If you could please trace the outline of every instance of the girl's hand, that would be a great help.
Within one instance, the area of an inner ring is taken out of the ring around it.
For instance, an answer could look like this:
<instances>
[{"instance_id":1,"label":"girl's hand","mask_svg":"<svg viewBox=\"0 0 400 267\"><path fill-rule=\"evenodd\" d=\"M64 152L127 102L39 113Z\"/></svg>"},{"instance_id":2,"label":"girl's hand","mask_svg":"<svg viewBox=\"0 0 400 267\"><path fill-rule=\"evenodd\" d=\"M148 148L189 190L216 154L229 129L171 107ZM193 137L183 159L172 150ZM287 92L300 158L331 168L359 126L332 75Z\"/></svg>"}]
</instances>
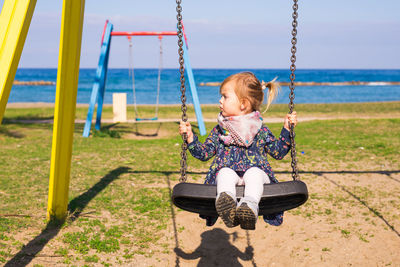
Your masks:
<instances>
[{"instance_id":1,"label":"girl's hand","mask_svg":"<svg viewBox=\"0 0 400 267\"><path fill-rule=\"evenodd\" d=\"M293 124L294 128L296 126L298 121L297 120L297 115L296 110L295 112L294 110L292 114L287 114L284 121L284 128L287 128L285 129L290 130L290 126L289 123Z\"/></svg>"},{"instance_id":2,"label":"girl's hand","mask_svg":"<svg viewBox=\"0 0 400 267\"><path fill-rule=\"evenodd\" d=\"M191 126L189 122L184 123L186 122L181 121L180 123L179 132L181 136L185 133L187 134L187 143L189 143L193 142L193 134Z\"/></svg>"}]
</instances>

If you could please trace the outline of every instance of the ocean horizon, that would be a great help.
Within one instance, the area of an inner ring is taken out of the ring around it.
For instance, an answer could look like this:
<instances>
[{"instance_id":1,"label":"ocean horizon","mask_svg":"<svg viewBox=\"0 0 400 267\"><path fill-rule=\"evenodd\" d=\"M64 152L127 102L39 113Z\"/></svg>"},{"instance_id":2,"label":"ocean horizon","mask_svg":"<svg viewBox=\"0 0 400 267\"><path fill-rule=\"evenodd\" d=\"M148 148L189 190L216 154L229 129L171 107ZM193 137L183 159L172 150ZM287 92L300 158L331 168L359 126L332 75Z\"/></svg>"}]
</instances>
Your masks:
<instances>
[{"instance_id":1,"label":"ocean horizon","mask_svg":"<svg viewBox=\"0 0 400 267\"><path fill-rule=\"evenodd\" d=\"M400 101L400 85L386 85L374 84L372 85L349 85L335 86L331 85L313 86L297 86L295 90L295 103L336 103L369 102ZM309 82L322 83L345 82L400 82L400 70L396 69L297 69L296 74L296 82ZM268 81L277 77L279 82L289 82L290 71L286 69L193 69L200 104L217 104L219 99L219 86L200 86L200 84L215 82L221 82L230 75L242 71L251 71L261 80ZM35 102L54 103L56 90L55 84L49 85L13 85L8 103L29 102ZM134 70L136 97L137 104L156 104L157 88L158 68L139 68ZM104 104L112 104L112 93L127 93L127 104L133 104L132 79L127 68L108 68L106 87ZM159 104L180 104L180 85L178 69L166 68L162 70L159 100ZM22 81L49 81L55 83L57 78L57 68L19 68L16 73L15 80ZM82 104L89 104L90 97L96 72L96 68L81 68L79 76L77 103ZM288 103L289 86L282 86L282 90L274 103ZM189 85L187 83L187 102L192 104L192 99Z\"/></svg>"}]
</instances>

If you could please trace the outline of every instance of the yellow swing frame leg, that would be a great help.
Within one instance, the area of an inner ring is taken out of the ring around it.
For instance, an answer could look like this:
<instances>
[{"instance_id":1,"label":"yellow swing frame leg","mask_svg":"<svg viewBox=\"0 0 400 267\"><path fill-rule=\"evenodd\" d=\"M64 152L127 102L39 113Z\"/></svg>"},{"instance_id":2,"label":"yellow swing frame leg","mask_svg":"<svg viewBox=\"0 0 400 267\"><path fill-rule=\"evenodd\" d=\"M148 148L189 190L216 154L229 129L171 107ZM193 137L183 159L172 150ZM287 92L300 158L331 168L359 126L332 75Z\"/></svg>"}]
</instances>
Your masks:
<instances>
[{"instance_id":1,"label":"yellow swing frame leg","mask_svg":"<svg viewBox=\"0 0 400 267\"><path fill-rule=\"evenodd\" d=\"M64 220L67 215L68 196L70 175L70 170L72 151L77 91L79 72L82 33L85 0L63 0L63 6L60 42L56 92L56 98L54 118L53 135L51 159L48 200L47 217L48 220Z\"/></svg>"},{"instance_id":2,"label":"yellow swing frame leg","mask_svg":"<svg viewBox=\"0 0 400 267\"><path fill-rule=\"evenodd\" d=\"M17 69L31 21L37 0L5 0L0 16L0 94L0 124L1 124L8 100Z\"/></svg>"}]
</instances>

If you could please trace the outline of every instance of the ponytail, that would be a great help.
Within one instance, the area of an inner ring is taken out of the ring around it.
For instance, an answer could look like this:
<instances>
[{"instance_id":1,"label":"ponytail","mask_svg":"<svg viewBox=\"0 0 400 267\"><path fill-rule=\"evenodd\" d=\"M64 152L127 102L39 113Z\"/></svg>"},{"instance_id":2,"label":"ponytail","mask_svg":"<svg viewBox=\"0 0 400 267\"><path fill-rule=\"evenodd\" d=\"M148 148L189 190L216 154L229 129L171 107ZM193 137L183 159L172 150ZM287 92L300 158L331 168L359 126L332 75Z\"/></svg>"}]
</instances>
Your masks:
<instances>
[{"instance_id":1,"label":"ponytail","mask_svg":"<svg viewBox=\"0 0 400 267\"><path fill-rule=\"evenodd\" d=\"M267 111L270 105L277 96L280 90L280 86L278 82L276 82L277 77L274 78L274 79L268 82L266 82L262 81L261 84L262 90L266 90L264 89L268 88L267 99L267 106L265 110L262 112L264 113Z\"/></svg>"}]
</instances>

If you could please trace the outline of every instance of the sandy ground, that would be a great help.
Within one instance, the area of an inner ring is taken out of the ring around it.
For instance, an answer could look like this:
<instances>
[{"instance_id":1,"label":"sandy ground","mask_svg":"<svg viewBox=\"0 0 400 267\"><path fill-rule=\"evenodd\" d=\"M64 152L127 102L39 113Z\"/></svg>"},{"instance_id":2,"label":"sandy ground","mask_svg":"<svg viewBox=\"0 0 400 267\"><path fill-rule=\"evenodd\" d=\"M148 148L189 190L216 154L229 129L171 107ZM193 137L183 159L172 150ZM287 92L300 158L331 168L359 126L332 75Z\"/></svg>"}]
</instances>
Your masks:
<instances>
[{"instance_id":1,"label":"sandy ground","mask_svg":"<svg viewBox=\"0 0 400 267\"><path fill-rule=\"evenodd\" d=\"M177 229L184 227L183 231L177 233L177 240L173 239L179 246L178 254L172 253L168 256L160 257L160 262L149 259L138 259L132 266L172 266L176 265L183 266L400 266L400 224L399 215L400 209L398 197L396 201L397 209L393 210L388 203L393 200L384 192L400 193L400 174L398 172L389 176L384 174L329 174L315 175L309 174L304 177L304 181L308 183L310 193L321 197L308 199L308 208L298 209L304 213L297 215L286 212L283 225L279 227L269 226L263 222L260 217L255 231L246 231L239 228L226 228L220 219L214 227L206 227L203 221L194 214L179 211L175 221ZM360 187L373 188L376 197L367 200L357 199L358 195L349 189ZM333 202L324 198L332 194L334 199L338 199L340 203L335 206ZM328 216L327 209L331 212ZM376 216L376 210L380 216Z\"/></svg>"},{"instance_id":2,"label":"sandy ground","mask_svg":"<svg viewBox=\"0 0 400 267\"><path fill-rule=\"evenodd\" d=\"M303 206L285 214L283 225L276 227L267 225L260 218L255 231L246 231L239 228L226 228L220 219L213 227L206 227L203 221L195 214L173 209L173 217L162 242L167 241L169 253L165 253L158 244L153 244L154 253L152 257L137 255L122 264L115 261L122 254L107 255L108 262L114 261L113 266L265 266L400 266L400 204L399 200L400 188L400 171L380 173L380 171L372 172L340 173L319 171L318 173L307 173L302 175L302 180L307 183L310 195L308 202ZM45 266L64 266L59 259L45 256L54 254L55 244L50 242L41 252L42 257L35 257L28 266L39 264ZM73 262L74 265L81 266L86 263ZM367 188L367 194L363 194L362 188ZM285 174L280 177L286 179L291 179ZM93 266L103 266L99 263Z\"/></svg>"}]
</instances>

